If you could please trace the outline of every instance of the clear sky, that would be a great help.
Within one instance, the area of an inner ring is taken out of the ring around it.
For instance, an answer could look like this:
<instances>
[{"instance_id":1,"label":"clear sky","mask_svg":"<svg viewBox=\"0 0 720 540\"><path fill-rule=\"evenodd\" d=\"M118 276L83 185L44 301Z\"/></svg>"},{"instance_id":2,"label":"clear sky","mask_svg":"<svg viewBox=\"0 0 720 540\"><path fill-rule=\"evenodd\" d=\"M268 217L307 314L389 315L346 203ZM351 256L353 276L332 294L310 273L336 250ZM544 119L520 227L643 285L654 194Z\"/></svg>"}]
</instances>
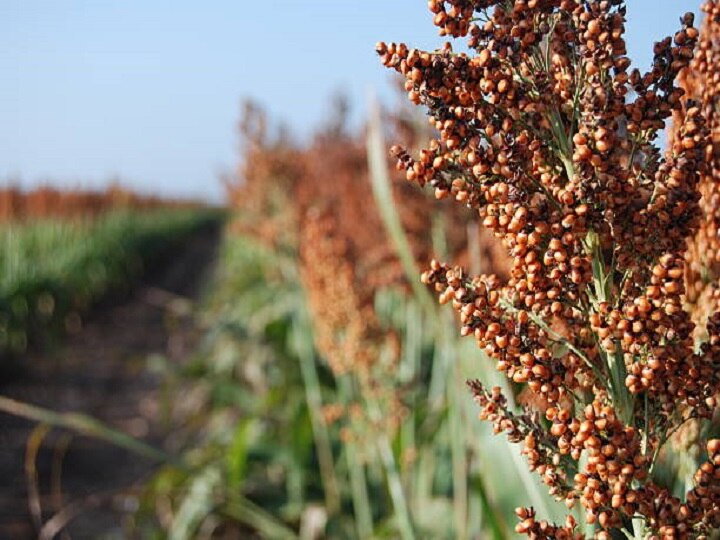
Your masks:
<instances>
[{"instance_id":1,"label":"clear sky","mask_svg":"<svg viewBox=\"0 0 720 540\"><path fill-rule=\"evenodd\" d=\"M356 121L362 117L368 91L372 88L382 96L390 97L389 77L373 53L377 40L404 41L421 48L436 48L444 41L436 35L424 0L213 0L191 2L183 0L0 0L0 186L15 178L24 187L47 181L60 186L102 187L112 176L139 190L179 196L222 197L218 174L232 170L238 161L236 124L242 98L252 98L267 107L273 119L285 122L298 137L307 136L325 117L330 95L339 90L347 92L353 103ZM673 32L683 11L696 10L701 0L628 0L628 42L631 57L643 66L649 65L653 41Z\"/></svg>"}]
</instances>

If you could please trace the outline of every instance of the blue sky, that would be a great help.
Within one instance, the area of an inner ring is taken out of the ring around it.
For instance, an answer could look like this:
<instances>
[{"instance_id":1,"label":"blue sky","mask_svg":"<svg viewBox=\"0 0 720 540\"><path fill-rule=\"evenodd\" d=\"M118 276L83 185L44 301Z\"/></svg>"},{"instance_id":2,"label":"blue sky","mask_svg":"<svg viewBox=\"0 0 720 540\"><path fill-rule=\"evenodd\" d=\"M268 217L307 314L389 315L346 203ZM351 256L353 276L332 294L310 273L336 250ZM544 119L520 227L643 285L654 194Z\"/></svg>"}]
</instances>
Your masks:
<instances>
[{"instance_id":1,"label":"blue sky","mask_svg":"<svg viewBox=\"0 0 720 540\"><path fill-rule=\"evenodd\" d=\"M27 187L45 181L62 186L100 187L116 176L132 188L148 192L219 199L223 193L217 176L234 168L239 158L236 126L242 98L252 98L266 106L273 119L286 123L298 137L306 136L325 119L328 100L338 89L347 92L353 104L355 121L361 120L370 89L392 100L388 76L373 52L377 40L404 41L421 48L435 48L444 42L435 32L424 0L219 0L200 2L177 0L1 0L0 5L0 186L14 179ZM653 41L673 32L683 11L696 10L701 0L629 0L627 41L631 56L641 65L649 65Z\"/></svg>"}]
</instances>

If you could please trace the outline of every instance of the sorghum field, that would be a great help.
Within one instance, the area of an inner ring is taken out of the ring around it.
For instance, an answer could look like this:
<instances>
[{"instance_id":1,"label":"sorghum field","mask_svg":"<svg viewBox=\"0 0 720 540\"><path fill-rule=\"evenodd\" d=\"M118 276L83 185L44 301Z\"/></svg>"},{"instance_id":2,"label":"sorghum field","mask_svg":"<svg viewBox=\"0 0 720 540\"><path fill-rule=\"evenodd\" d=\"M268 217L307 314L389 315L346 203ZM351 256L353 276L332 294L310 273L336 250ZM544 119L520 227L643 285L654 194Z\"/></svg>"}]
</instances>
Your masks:
<instances>
[{"instance_id":1,"label":"sorghum field","mask_svg":"<svg viewBox=\"0 0 720 540\"><path fill-rule=\"evenodd\" d=\"M626 23L632 6L621 0L428 0L427 30L448 42L429 52L401 42L402 29L367 51L394 74L403 105L372 104L360 128L348 120L346 103L337 99L327 112L328 121L304 141L285 134L258 103L246 101L238 124L241 152L234 172L224 176L225 207L139 195L116 186L102 192L0 190L0 479L0 538L335 539L720 539L720 0L705 1L701 18L678 12L676 33L655 38L651 66L644 72L628 57Z\"/></svg>"}]
</instances>

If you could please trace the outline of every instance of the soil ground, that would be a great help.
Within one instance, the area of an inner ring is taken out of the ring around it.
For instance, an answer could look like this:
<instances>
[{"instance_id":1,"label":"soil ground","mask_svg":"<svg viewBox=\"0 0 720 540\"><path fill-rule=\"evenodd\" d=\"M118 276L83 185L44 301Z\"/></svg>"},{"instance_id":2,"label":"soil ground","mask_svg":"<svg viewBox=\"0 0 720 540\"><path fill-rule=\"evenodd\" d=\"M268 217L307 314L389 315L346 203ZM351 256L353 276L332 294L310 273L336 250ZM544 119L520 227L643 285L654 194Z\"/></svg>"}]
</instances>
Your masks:
<instances>
[{"instance_id":1,"label":"soil ground","mask_svg":"<svg viewBox=\"0 0 720 540\"><path fill-rule=\"evenodd\" d=\"M201 232L190 238L162 265L153 269L126 300L106 302L87 317L81 329L64 339L61 346L52 352L28 354L22 361L23 373L0 383L0 395L59 411L83 413L159 447L168 445L171 426L163 414L165 403L177 396L168 395L160 366L169 363L182 363L190 357L199 336L193 317L193 309L212 270L218 246L219 231L216 227ZM131 538L128 525L137 503L137 486L152 473L158 464L107 443L53 428L44 434L30 421L0 413L0 539L19 540L37 538L44 525L46 533L56 524L67 523L58 539ZM38 451L33 453L33 440L40 442Z\"/></svg>"}]
</instances>

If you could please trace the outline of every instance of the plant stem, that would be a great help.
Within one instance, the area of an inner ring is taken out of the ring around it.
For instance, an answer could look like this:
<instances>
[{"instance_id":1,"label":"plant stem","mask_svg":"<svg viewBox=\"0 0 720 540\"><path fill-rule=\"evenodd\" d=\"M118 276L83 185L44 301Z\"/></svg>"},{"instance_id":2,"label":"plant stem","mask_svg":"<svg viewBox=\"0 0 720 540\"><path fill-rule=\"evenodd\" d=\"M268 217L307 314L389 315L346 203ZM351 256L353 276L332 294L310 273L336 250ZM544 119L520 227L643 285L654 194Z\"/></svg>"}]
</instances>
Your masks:
<instances>
[{"instance_id":1,"label":"plant stem","mask_svg":"<svg viewBox=\"0 0 720 540\"><path fill-rule=\"evenodd\" d=\"M267 538L273 538L289 540L296 540L298 536L273 516L247 499L243 497L234 500L228 503L221 509L221 513L230 518L246 524L252 527L263 534Z\"/></svg>"},{"instance_id":2,"label":"plant stem","mask_svg":"<svg viewBox=\"0 0 720 540\"><path fill-rule=\"evenodd\" d=\"M404 540L414 540L415 536L409 509L394 455L392 449L388 436L384 431L380 430L377 436L377 446L386 474L390 493L398 523L400 537ZM371 421L378 422L381 420L382 416L380 409L376 402L368 396L365 396L365 400L370 416Z\"/></svg>"},{"instance_id":3,"label":"plant stem","mask_svg":"<svg viewBox=\"0 0 720 540\"><path fill-rule=\"evenodd\" d=\"M636 517L632 519L633 523L633 536L635 540L643 540L645 537L645 522L644 518L640 517Z\"/></svg>"},{"instance_id":4,"label":"plant stem","mask_svg":"<svg viewBox=\"0 0 720 540\"><path fill-rule=\"evenodd\" d=\"M427 289L422 286L419 279L420 273L417 269L411 247L406 236L393 199L387 163L386 152L378 103L373 98L371 102L367 141L367 153L370 176L374 196L384 225L393 243L407 278L417 299L429 312L433 313L435 303L432 299Z\"/></svg>"},{"instance_id":5,"label":"plant stem","mask_svg":"<svg viewBox=\"0 0 720 540\"><path fill-rule=\"evenodd\" d=\"M480 523L483 531L489 529L491 536L494 540L505 540L511 536L500 510L492 501L484 481L481 475L476 475L473 480L474 491L480 499L480 507L479 511L481 515ZM483 522L487 524L487 528L482 526ZM479 538L485 536L476 536Z\"/></svg>"},{"instance_id":6,"label":"plant stem","mask_svg":"<svg viewBox=\"0 0 720 540\"><path fill-rule=\"evenodd\" d=\"M350 480L355 518L355 523L359 539L364 540L373 537L373 528L372 514L370 505L364 468L358 455L355 443L351 441L344 441L344 447ZM338 388L342 402L346 405L350 403L352 395L352 388L351 381L345 376L337 377Z\"/></svg>"},{"instance_id":7,"label":"plant stem","mask_svg":"<svg viewBox=\"0 0 720 540\"><path fill-rule=\"evenodd\" d=\"M311 344L307 342L308 338L298 326L297 320L293 328L296 333L297 350L307 405L309 410L312 425L315 444L317 451L321 477L324 488L327 510L332 515L340 509L340 500L330 439L326 424L321 415L322 399L320 384L315 361L315 356Z\"/></svg>"},{"instance_id":8,"label":"plant stem","mask_svg":"<svg viewBox=\"0 0 720 540\"><path fill-rule=\"evenodd\" d=\"M409 298L405 307L405 314L406 326L402 345L403 357L403 376L401 380L402 384L414 383L419 376L421 367L422 331L422 313L414 298ZM419 396L416 392L410 395L409 411L403 422L401 433L402 449L417 452L418 443L416 431L419 402ZM413 502L418 502L422 496L416 484L416 475L412 474L410 478L409 490L413 497ZM416 468L416 463L410 466Z\"/></svg>"},{"instance_id":9,"label":"plant stem","mask_svg":"<svg viewBox=\"0 0 720 540\"><path fill-rule=\"evenodd\" d=\"M606 350L598 340L598 347L607 367L610 378L610 390L614 404L623 422L629 425L634 425L633 419L634 415L634 399L625 383L627 373L622 349L616 344L614 351ZM593 275L593 292L590 296L595 309L599 311L599 303L612 302L613 290L613 269L606 271L599 235L591 229L587 234L584 243L586 253L591 260Z\"/></svg>"},{"instance_id":10,"label":"plant stem","mask_svg":"<svg viewBox=\"0 0 720 540\"><path fill-rule=\"evenodd\" d=\"M345 448L348 468L349 470L356 526L359 538L363 540L371 538L373 534L373 527L372 518L365 474L363 466L360 460L354 443L350 442L345 442Z\"/></svg>"},{"instance_id":11,"label":"plant stem","mask_svg":"<svg viewBox=\"0 0 720 540\"><path fill-rule=\"evenodd\" d=\"M609 369L611 376L611 383L615 405L619 415L626 425L634 425L634 400L625 383L627 373L622 350L619 345L615 352L606 354Z\"/></svg>"},{"instance_id":12,"label":"plant stem","mask_svg":"<svg viewBox=\"0 0 720 540\"><path fill-rule=\"evenodd\" d=\"M452 376L448 378L447 384L449 415L449 424L453 479L453 493L456 527L456 537L460 540L467 538L468 496L467 476L468 472L465 434L463 430L463 410L458 398L462 395L464 388L459 388L462 384L457 363L454 363L453 369L449 370ZM453 358L448 358L448 362L453 362Z\"/></svg>"},{"instance_id":13,"label":"plant stem","mask_svg":"<svg viewBox=\"0 0 720 540\"><path fill-rule=\"evenodd\" d=\"M41 407L12 399L4 396L0 396L0 411L34 421L72 430L87 436L103 440L149 459L171 463L183 467L183 463L178 463L178 459L154 447L120 431L114 429L91 417L76 413L60 413Z\"/></svg>"}]
</instances>

